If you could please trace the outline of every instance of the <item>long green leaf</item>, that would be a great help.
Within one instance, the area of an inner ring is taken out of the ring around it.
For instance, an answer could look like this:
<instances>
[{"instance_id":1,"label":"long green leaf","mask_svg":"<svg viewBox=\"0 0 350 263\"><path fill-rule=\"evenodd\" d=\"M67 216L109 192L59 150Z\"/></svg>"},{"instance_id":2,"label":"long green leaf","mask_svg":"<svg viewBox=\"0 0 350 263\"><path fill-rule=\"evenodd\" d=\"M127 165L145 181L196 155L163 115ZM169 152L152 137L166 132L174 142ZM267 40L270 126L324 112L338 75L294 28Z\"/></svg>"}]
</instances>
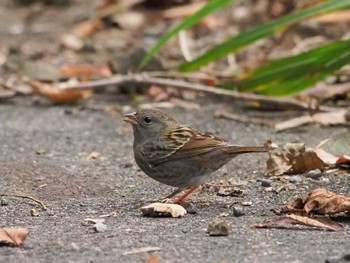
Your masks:
<instances>
[{"instance_id":1,"label":"long green leaf","mask_svg":"<svg viewBox=\"0 0 350 263\"><path fill-rule=\"evenodd\" d=\"M324 4L320 6L313 8L303 10L283 17L279 19L269 23L261 25L249 30L229 39L223 43L218 45L214 47L208 51L203 55L191 62L180 65L179 70L184 71L191 71L196 70L205 65L211 62L219 59L224 57L253 42L261 38L269 36L289 25L297 21L316 15L350 7L350 0L329 0Z\"/></svg>"},{"instance_id":2,"label":"long green leaf","mask_svg":"<svg viewBox=\"0 0 350 263\"><path fill-rule=\"evenodd\" d=\"M350 40L340 41L294 56L279 60L256 70L256 71L248 75L247 79L242 80L237 83L241 91L254 91L262 94L274 96L282 96L289 95L302 90L316 83L346 64L350 63Z\"/></svg>"},{"instance_id":3,"label":"long green leaf","mask_svg":"<svg viewBox=\"0 0 350 263\"><path fill-rule=\"evenodd\" d=\"M201 9L191 16L186 19L160 39L159 41L143 59L140 64L139 68L143 68L150 60L168 41L171 38L180 32L180 31L191 27L208 15L216 11L221 9L234 2L236 0L211 0Z\"/></svg>"}]
</instances>

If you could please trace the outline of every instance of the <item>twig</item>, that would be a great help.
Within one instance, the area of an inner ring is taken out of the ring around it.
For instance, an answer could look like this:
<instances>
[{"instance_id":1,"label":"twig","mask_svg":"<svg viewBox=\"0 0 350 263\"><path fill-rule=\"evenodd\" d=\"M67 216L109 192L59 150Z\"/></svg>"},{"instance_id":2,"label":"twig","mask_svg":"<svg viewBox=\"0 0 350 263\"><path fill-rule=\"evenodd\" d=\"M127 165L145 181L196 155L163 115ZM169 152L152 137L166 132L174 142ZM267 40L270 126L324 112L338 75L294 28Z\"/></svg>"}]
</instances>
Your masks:
<instances>
[{"instance_id":1,"label":"twig","mask_svg":"<svg viewBox=\"0 0 350 263\"><path fill-rule=\"evenodd\" d=\"M140 253L145 253L159 251L162 249L159 247L140 247L142 248L137 248L127 251L123 252L122 254L123 256L128 255Z\"/></svg>"},{"instance_id":2,"label":"twig","mask_svg":"<svg viewBox=\"0 0 350 263\"><path fill-rule=\"evenodd\" d=\"M48 209L44 203L38 199L28 195L23 194L11 193L2 193L4 194L0 194L0 196L14 197L18 198L22 198L29 199L37 203L41 206L44 211L48 210Z\"/></svg>"},{"instance_id":3,"label":"twig","mask_svg":"<svg viewBox=\"0 0 350 263\"><path fill-rule=\"evenodd\" d=\"M115 75L109 78L71 85L67 85L62 89L91 89L103 86L112 85L118 85L130 83L135 83L152 84L170 86L180 89L202 92L226 97L240 101L244 100L248 103L252 103L257 104L258 101L261 105L262 109L264 105L275 110L281 109L312 110L308 104L303 102L300 102L294 99L278 98L269 98L261 95L242 93L216 88L202 84L192 83L181 80L177 80L164 78L150 77L145 74L133 74L123 75ZM318 110L325 111L333 111L334 108L322 106Z\"/></svg>"},{"instance_id":4,"label":"twig","mask_svg":"<svg viewBox=\"0 0 350 263\"><path fill-rule=\"evenodd\" d=\"M231 113L222 110L218 110L220 111L215 112L215 117L222 118L224 118L241 122L246 123L250 123L258 125L264 125L273 128L275 127L276 123L273 121L257 118L253 118L237 114Z\"/></svg>"}]
</instances>

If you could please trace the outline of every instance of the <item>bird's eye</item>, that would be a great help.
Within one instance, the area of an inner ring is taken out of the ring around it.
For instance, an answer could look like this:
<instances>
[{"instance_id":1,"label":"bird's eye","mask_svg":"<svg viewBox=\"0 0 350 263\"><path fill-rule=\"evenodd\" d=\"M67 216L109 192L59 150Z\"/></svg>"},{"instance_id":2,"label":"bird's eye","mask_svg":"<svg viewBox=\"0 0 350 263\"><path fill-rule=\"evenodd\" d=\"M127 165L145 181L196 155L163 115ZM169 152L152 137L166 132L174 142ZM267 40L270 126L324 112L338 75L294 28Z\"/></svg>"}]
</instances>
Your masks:
<instances>
[{"instance_id":1,"label":"bird's eye","mask_svg":"<svg viewBox=\"0 0 350 263\"><path fill-rule=\"evenodd\" d=\"M152 120L151 119L150 117L146 117L145 116L144 121L146 124L150 124Z\"/></svg>"}]
</instances>

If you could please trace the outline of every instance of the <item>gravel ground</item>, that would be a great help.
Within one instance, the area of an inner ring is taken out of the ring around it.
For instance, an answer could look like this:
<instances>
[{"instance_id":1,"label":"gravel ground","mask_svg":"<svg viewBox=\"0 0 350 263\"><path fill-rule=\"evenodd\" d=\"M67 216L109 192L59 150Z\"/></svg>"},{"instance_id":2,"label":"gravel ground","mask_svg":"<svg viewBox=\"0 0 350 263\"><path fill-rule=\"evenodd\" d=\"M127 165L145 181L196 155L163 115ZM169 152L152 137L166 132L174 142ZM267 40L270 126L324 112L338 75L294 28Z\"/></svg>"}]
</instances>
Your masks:
<instances>
[{"instance_id":1,"label":"gravel ground","mask_svg":"<svg viewBox=\"0 0 350 263\"><path fill-rule=\"evenodd\" d=\"M28 98L17 98L0 104L0 178L0 192L19 192L37 197L49 207L48 211L42 211L38 205L29 200L6 197L0 198L0 227L19 226L29 228L30 234L22 248L0 247L0 262L147 262L147 256L152 254L158 256L162 262L324 262L327 258L340 256L349 251L350 231L349 224L343 216L335 218L345 224L346 231L336 233L305 228L294 229L253 229L249 225L276 217L270 210L303 195L316 187L325 187L338 193L349 194L348 175L342 176L323 175L317 181L305 180L296 184L296 189L279 192L267 192L258 179L264 179L266 155L262 154L240 156L216 173L213 180L234 178L235 182L243 184L244 195L239 197L218 197L214 191L206 188L192 195L192 200L198 209L198 214L188 214L181 219L165 218L145 218L140 215L140 207L171 192L172 188L158 183L149 178L138 169L132 155L132 129L117 116L113 116L101 111L88 110L78 106L53 106ZM280 144L287 142L305 142L312 147L324 138L346 131L346 128L328 128L306 127L278 134L268 128L213 118L213 112L223 104L217 101L199 100L202 110L167 109L174 117L202 131L208 131L242 145L260 145L269 138ZM225 219L231 223L234 233L225 237L211 237L205 233L208 223L223 213L227 213ZM86 218L97 218L117 210L117 214L106 219L107 231L96 233L91 226L82 226L81 221ZM137 248L150 247L160 247L161 251L143 254L122 255L127 251ZM251 206L244 207L245 216L233 217L232 207L242 202L252 202ZM85 159L93 150L102 154L95 161ZM38 217L32 217L29 211L34 208L40 212ZM283 183L273 181L272 187L279 188ZM105 105L109 104L101 99L98 104Z\"/></svg>"}]
</instances>

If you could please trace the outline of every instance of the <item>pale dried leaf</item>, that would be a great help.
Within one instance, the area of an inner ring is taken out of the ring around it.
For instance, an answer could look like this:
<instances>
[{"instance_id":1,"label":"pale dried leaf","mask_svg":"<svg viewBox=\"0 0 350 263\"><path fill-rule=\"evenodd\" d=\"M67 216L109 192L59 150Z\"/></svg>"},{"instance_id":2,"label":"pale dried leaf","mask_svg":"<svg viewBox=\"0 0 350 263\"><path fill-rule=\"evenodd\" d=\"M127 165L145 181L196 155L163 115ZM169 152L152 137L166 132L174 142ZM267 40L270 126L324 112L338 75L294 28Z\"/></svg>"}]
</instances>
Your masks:
<instances>
[{"instance_id":1,"label":"pale dried leaf","mask_svg":"<svg viewBox=\"0 0 350 263\"><path fill-rule=\"evenodd\" d=\"M155 217L159 217L164 216L168 217L170 216L175 218L179 217L183 217L187 212L183 207L177 204L158 203L154 203L149 205L141 207L141 211L144 216Z\"/></svg>"},{"instance_id":2,"label":"pale dried leaf","mask_svg":"<svg viewBox=\"0 0 350 263\"><path fill-rule=\"evenodd\" d=\"M22 245L27 236L29 232L27 229L23 228L0 228L0 246L18 246Z\"/></svg>"},{"instance_id":3,"label":"pale dried leaf","mask_svg":"<svg viewBox=\"0 0 350 263\"><path fill-rule=\"evenodd\" d=\"M330 220L329 218L321 217L314 218L310 217L297 215L292 214L286 216L295 220L296 220L297 224L302 224L308 226L316 227L318 228L322 228L333 231L340 231L344 230L344 227L340 224Z\"/></svg>"},{"instance_id":4,"label":"pale dried leaf","mask_svg":"<svg viewBox=\"0 0 350 263\"><path fill-rule=\"evenodd\" d=\"M323 126L337 125L342 124L346 124L347 122L347 117L348 111L347 109L343 109L341 110L329 112L315 113L317 114L312 115L312 119L313 123L319 124Z\"/></svg>"}]
</instances>

